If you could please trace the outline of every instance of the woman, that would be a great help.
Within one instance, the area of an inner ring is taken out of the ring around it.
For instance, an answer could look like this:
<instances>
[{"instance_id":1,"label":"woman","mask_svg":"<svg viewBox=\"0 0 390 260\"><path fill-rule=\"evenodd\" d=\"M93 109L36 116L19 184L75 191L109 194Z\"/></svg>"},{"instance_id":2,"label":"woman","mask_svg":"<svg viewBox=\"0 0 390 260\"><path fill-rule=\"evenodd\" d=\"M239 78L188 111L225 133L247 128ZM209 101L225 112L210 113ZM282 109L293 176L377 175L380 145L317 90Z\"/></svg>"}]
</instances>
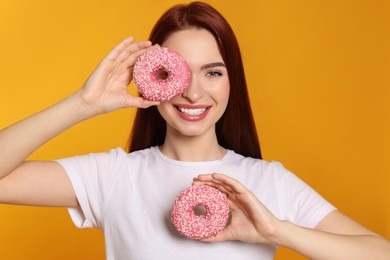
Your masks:
<instances>
[{"instance_id":1,"label":"woman","mask_svg":"<svg viewBox=\"0 0 390 260\"><path fill-rule=\"evenodd\" d=\"M272 259L277 246L288 247L310 258L333 259L384 259L390 255L389 242L345 216L304 183L278 163L262 161L248 99L240 54L233 32L220 14L208 5L196 2L189 5L176 6L165 13L156 25L151 35L151 42L179 51L191 69L191 83L186 91L168 101L160 103L129 95L127 91L136 58L151 49L160 47L149 42L137 42L131 37L123 41L105 57L80 90L57 104L0 132L0 203L68 207L73 220L78 227L96 227L102 229L105 236L107 259ZM73 125L94 116L126 107L136 107L138 110L128 153L119 148L106 152L51 161L25 162L28 156L47 141ZM189 186L193 179L193 185L207 184L220 189L228 198L232 213L231 223L215 237L201 242L182 238L172 227L169 216L172 203L180 191Z\"/></svg>"}]
</instances>

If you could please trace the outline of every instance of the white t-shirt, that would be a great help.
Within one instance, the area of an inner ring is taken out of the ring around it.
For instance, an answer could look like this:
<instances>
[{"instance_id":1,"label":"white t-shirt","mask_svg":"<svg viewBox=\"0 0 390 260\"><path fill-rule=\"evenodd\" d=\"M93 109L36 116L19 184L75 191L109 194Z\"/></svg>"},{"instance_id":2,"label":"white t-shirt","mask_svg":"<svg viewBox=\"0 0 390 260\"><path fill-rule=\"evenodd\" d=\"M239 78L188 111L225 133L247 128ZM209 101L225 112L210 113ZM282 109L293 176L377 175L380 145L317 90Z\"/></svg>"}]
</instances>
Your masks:
<instances>
[{"instance_id":1,"label":"white t-shirt","mask_svg":"<svg viewBox=\"0 0 390 260\"><path fill-rule=\"evenodd\" d=\"M191 185L192 178L200 174L218 172L235 178L256 194L260 201L279 219L289 221L301 226L312 228L335 208L308 186L279 163L244 157L230 150L222 159L208 162L182 162L171 159L162 154L157 146L128 154L120 148L104 153L98 153L57 160L65 169L70 178L81 208L70 208L69 212L76 226L83 228L94 227L102 229L105 239L107 259L111 260L148 259L225 259L273 259L276 248L266 245L229 241L218 243L206 243L181 237L170 222L170 215L172 204L180 192Z\"/></svg>"}]
</instances>

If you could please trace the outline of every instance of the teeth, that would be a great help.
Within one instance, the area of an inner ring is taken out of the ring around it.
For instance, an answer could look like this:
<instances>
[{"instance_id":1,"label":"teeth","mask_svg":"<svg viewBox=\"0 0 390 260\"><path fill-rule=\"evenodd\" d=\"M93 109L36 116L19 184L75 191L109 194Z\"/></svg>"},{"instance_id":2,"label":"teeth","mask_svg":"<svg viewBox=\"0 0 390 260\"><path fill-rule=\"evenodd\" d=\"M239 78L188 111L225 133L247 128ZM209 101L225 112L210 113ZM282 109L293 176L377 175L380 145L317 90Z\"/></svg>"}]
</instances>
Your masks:
<instances>
[{"instance_id":1,"label":"teeth","mask_svg":"<svg viewBox=\"0 0 390 260\"><path fill-rule=\"evenodd\" d=\"M194 116L202 114L206 109L207 108L199 108L195 109L181 108L179 107L178 109L179 111L188 115Z\"/></svg>"}]
</instances>

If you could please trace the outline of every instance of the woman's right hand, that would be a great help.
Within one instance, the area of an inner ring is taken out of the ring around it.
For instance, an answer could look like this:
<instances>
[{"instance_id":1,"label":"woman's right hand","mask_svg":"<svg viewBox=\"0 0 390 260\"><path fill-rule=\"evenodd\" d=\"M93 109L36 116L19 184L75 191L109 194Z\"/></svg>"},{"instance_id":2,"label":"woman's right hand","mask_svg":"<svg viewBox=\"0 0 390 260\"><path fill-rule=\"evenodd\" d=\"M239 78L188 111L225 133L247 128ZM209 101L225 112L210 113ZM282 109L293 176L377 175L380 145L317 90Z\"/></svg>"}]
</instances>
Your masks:
<instances>
[{"instance_id":1,"label":"woman's right hand","mask_svg":"<svg viewBox=\"0 0 390 260\"><path fill-rule=\"evenodd\" d=\"M113 48L103 60L99 64L95 70L90 76L76 95L80 102L92 116L109 112L122 108L135 107L146 108L160 103L156 101L151 101L139 96L133 96L128 93L128 86L132 79L133 66L138 56L151 49L158 46L152 46L150 41L144 41L134 42L134 37L129 37Z\"/></svg>"},{"instance_id":2,"label":"woman's right hand","mask_svg":"<svg viewBox=\"0 0 390 260\"><path fill-rule=\"evenodd\" d=\"M134 38L130 37L114 48L100 63L96 69L87 80L81 89L69 97L47 108L0 131L0 203L48 206L77 206L77 201L71 184L64 169L56 163L44 161L38 162L24 162L30 155L45 143L70 127L90 117L125 107L136 107L145 108L159 103L150 101L140 97L130 95L127 90L132 78L133 66L137 57L146 51L157 46L153 46L147 41L133 42Z\"/></svg>"}]
</instances>

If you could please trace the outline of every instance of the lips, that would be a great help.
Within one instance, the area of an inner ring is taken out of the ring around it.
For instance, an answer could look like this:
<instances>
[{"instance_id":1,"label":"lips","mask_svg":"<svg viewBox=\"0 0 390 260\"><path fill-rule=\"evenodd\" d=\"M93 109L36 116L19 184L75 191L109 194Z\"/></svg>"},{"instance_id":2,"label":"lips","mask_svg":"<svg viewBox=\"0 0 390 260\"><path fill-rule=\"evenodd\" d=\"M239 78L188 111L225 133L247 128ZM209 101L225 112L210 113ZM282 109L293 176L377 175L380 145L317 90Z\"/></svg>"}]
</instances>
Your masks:
<instances>
[{"instance_id":1,"label":"lips","mask_svg":"<svg viewBox=\"0 0 390 260\"><path fill-rule=\"evenodd\" d=\"M202 120L208 114L210 106L197 106L179 105L175 105L176 110L179 116L183 119L187 121L193 121L191 122Z\"/></svg>"}]
</instances>

